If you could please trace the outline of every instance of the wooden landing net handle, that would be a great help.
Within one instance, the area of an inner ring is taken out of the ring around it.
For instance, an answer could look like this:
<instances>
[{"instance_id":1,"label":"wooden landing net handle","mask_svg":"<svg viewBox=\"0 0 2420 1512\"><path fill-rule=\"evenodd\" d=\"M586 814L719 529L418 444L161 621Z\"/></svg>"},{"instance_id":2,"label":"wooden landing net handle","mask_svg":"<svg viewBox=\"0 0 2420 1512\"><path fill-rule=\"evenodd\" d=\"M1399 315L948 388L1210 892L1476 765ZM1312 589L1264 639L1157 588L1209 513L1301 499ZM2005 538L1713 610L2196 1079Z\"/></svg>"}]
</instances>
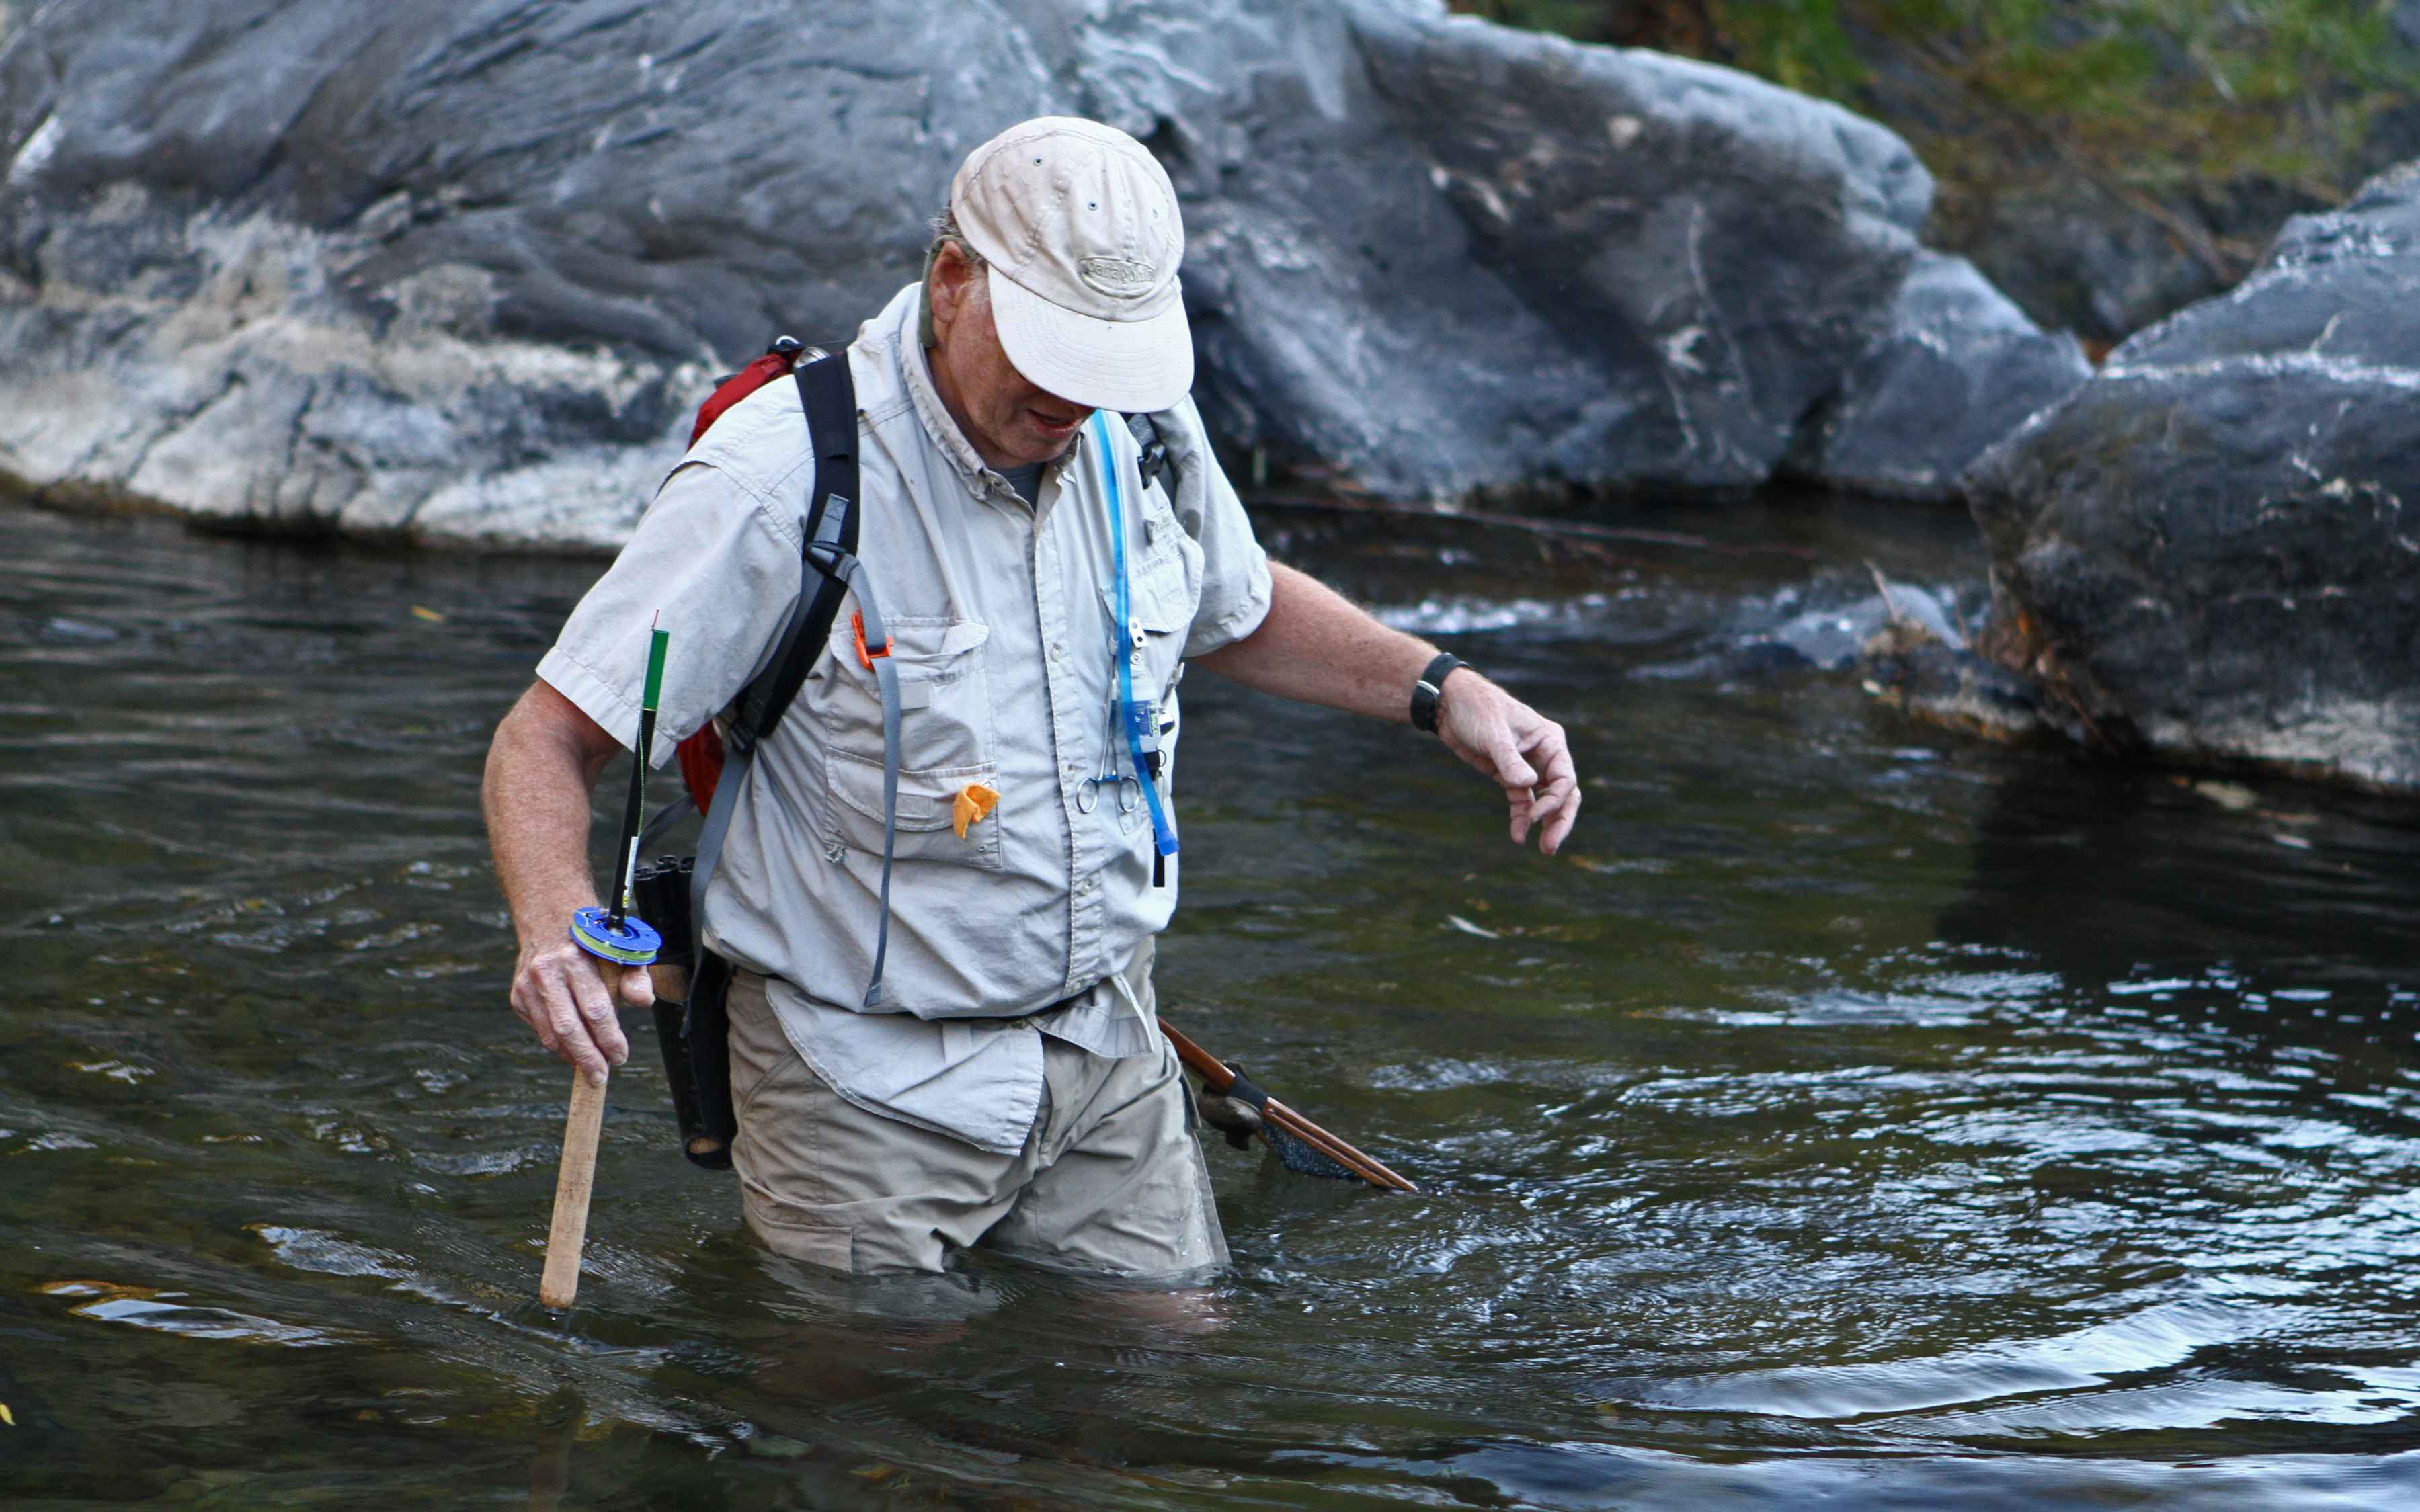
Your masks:
<instances>
[{"instance_id":1,"label":"wooden landing net handle","mask_svg":"<svg viewBox=\"0 0 2420 1512\"><path fill-rule=\"evenodd\" d=\"M1414 1193L1419 1190L1416 1185L1270 1096L1263 1116L1379 1189ZM1158 1026L1176 1050L1182 1063L1202 1078L1206 1089L1214 1095L1225 1095L1235 1083L1234 1072L1161 1018Z\"/></svg>"}]
</instances>

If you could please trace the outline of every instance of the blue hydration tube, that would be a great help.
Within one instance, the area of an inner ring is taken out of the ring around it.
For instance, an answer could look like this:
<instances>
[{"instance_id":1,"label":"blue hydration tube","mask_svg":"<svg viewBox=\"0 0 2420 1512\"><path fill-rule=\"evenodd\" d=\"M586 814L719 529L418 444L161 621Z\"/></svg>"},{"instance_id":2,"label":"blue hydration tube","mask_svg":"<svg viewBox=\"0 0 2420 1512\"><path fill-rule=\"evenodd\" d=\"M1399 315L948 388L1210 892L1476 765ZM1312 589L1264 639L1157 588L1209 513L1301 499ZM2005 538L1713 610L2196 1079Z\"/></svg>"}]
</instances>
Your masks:
<instances>
[{"instance_id":1,"label":"blue hydration tube","mask_svg":"<svg viewBox=\"0 0 2420 1512\"><path fill-rule=\"evenodd\" d=\"M1115 722L1124 733L1128 755L1147 803L1157 854L1163 857L1177 855L1180 841L1156 788L1156 769L1146 760L1146 744L1156 742L1155 705L1135 699L1132 664L1140 656L1142 634L1131 608L1122 492L1117 463L1105 414L1095 409L1094 420L1108 492L1113 548L1116 625L1112 638L1112 658L1116 671Z\"/></svg>"}]
</instances>

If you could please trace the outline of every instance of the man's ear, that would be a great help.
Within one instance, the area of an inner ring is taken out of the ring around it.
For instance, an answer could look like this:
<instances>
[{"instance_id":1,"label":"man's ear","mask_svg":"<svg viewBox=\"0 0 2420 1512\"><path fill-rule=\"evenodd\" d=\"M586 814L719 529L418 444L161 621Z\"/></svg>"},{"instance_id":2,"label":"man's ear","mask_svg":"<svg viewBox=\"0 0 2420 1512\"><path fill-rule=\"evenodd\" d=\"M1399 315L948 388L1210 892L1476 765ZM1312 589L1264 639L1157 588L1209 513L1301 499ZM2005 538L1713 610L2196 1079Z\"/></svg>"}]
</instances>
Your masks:
<instances>
[{"instance_id":1,"label":"man's ear","mask_svg":"<svg viewBox=\"0 0 2420 1512\"><path fill-rule=\"evenodd\" d=\"M927 273L926 293L932 328L928 345L938 345L966 309L975 269L962 248L952 241L943 241L934 252Z\"/></svg>"}]
</instances>

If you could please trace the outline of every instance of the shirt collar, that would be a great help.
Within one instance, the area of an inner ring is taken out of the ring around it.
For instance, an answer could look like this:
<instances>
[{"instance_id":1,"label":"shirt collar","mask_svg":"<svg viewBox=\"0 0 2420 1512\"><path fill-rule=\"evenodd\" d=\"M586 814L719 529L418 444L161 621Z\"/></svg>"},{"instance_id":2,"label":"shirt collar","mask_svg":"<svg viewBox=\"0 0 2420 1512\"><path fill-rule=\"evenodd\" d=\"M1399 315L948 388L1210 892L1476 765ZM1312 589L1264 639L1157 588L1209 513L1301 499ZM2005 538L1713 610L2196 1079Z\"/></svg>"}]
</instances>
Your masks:
<instances>
[{"instance_id":1,"label":"shirt collar","mask_svg":"<svg viewBox=\"0 0 2420 1512\"><path fill-rule=\"evenodd\" d=\"M976 497L987 502L1025 504L1008 481L984 463L948 410L933 381L927 357L919 338L923 294L920 286L913 285L898 302L902 307L891 332L903 381L929 440L946 456ZM1046 482L1077 461L1083 454L1090 424L1079 427L1067 451L1057 461L1046 465L1042 476Z\"/></svg>"}]
</instances>

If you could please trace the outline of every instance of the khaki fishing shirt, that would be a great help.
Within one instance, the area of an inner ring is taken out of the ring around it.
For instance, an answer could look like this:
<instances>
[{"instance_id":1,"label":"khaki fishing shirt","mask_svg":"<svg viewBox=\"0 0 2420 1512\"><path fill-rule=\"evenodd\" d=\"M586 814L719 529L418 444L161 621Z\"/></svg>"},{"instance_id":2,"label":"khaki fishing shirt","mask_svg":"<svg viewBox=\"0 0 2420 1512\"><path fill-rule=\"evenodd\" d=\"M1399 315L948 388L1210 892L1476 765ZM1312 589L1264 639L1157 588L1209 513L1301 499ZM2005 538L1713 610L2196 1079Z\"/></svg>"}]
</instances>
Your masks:
<instances>
[{"instance_id":1,"label":"khaki fishing shirt","mask_svg":"<svg viewBox=\"0 0 2420 1512\"><path fill-rule=\"evenodd\" d=\"M1087 813L1089 779L1133 765L1109 741L1115 570L1098 430L1088 421L1066 455L1044 470L1033 505L981 461L940 403L917 337L921 285L910 285L863 328L849 353L860 412L860 552L893 650L903 711L892 918L881 1012L860 1011L875 949L884 832L882 723L876 681L859 655L850 597L793 705L739 785L726 778L715 803L738 803L705 904L707 945L773 980L770 995L786 1036L814 1072L852 1103L1001 1153L1019 1149L1034 1121L1045 1079L1039 1030L1107 1057L1149 1049L1153 1031L1121 970L1169 920L1178 896L1179 856L1155 887L1148 807L1126 811L1109 783ZM777 380L733 407L670 474L620 556L574 610L537 674L628 747L634 743L649 625L658 620L670 635L652 765L726 705L768 659L800 592L801 532L815 471L796 384ZM1187 400L1156 420L1179 475L1142 486L1136 441L1114 415L1107 428L1124 499L1131 609L1145 640L1134 696L1155 702L1164 755L1160 794L1171 805L1182 661L1250 634L1271 603L1267 562ZM998 806L958 836L952 825L956 795L975 782L998 791Z\"/></svg>"}]
</instances>

